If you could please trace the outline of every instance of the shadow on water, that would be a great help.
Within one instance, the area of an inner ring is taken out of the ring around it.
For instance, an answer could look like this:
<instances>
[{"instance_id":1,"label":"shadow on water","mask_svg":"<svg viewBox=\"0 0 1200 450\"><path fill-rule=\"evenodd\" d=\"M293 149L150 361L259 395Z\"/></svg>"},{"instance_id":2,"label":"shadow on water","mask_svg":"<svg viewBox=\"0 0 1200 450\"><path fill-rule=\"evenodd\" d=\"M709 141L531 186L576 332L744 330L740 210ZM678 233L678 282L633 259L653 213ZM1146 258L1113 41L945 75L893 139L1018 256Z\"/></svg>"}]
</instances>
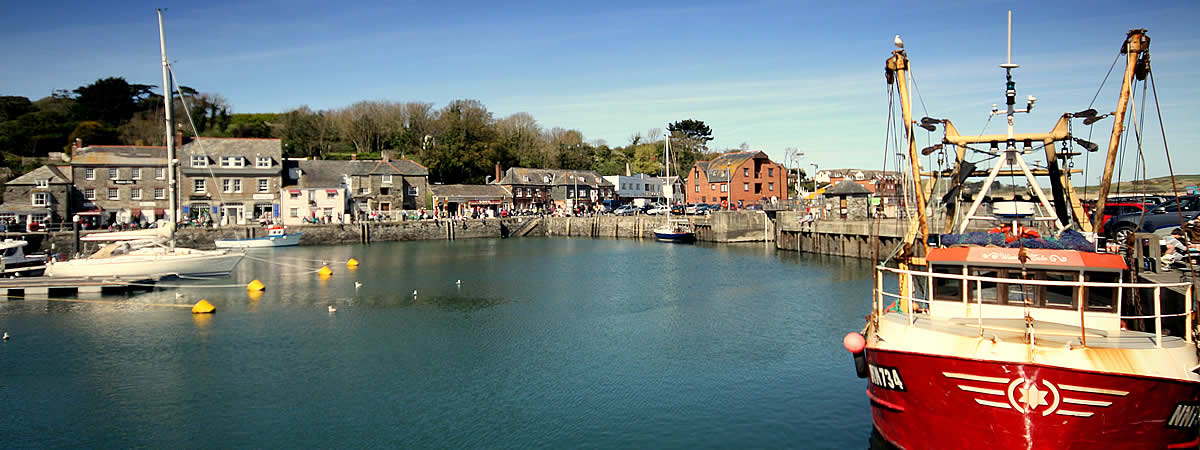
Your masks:
<instances>
[{"instance_id":1,"label":"shadow on water","mask_svg":"<svg viewBox=\"0 0 1200 450\"><path fill-rule=\"evenodd\" d=\"M869 444L868 449L873 450L898 450L898 448L889 443L878 431L876 428L872 427L869 439Z\"/></svg>"},{"instance_id":2,"label":"shadow on water","mask_svg":"<svg viewBox=\"0 0 1200 450\"><path fill-rule=\"evenodd\" d=\"M503 304L510 302L506 299L498 297L479 297L452 295L450 296L442 296L437 295L429 297L420 297L412 304L417 305L431 305L443 311L470 313L494 307Z\"/></svg>"}]
</instances>

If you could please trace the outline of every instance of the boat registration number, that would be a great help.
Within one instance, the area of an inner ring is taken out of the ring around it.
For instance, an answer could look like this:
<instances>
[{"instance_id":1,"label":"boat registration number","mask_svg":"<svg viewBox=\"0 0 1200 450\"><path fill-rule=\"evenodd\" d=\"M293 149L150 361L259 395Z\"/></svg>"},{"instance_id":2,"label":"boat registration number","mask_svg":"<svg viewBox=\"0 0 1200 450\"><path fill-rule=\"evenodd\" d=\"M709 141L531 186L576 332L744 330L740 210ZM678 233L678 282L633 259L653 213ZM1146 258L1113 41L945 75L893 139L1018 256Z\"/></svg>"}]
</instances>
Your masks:
<instances>
[{"instance_id":1,"label":"boat registration number","mask_svg":"<svg viewBox=\"0 0 1200 450\"><path fill-rule=\"evenodd\" d=\"M869 364L869 378L871 383L878 387L891 390L906 391L905 387L899 372L896 368Z\"/></svg>"},{"instance_id":2,"label":"boat registration number","mask_svg":"<svg viewBox=\"0 0 1200 450\"><path fill-rule=\"evenodd\" d=\"M1184 429L1196 427L1197 423L1200 422L1200 402L1189 401L1178 403L1169 417L1166 423L1166 427Z\"/></svg>"}]
</instances>

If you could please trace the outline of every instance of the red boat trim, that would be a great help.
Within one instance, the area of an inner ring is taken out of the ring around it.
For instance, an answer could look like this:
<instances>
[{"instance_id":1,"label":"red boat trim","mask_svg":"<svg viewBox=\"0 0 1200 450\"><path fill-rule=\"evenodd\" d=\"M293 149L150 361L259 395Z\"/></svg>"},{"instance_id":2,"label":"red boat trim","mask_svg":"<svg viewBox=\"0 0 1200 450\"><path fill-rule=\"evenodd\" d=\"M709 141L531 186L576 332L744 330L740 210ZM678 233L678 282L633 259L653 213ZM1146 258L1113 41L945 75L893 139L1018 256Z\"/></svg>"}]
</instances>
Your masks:
<instances>
[{"instance_id":1,"label":"red boat trim","mask_svg":"<svg viewBox=\"0 0 1200 450\"><path fill-rule=\"evenodd\" d=\"M1192 449L1200 447L1200 436L1196 439L1188 442L1167 445L1166 449Z\"/></svg>"},{"instance_id":2,"label":"red boat trim","mask_svg":"<svg viewBox=\"0 0 1200 450\"><path fill-rule=\"evenodd\" d=\"M1084 369L1046 364L1045 363L1002 360L981 359L950 355L928 353L873 347L868 346L866 350L907 354L939 358L946 358L987 363L1004 363L1019 364L1044 368L1076 371L1082 373L1108 375L1121 377L1138 378L1147 380L1171 382L1182 384L1200 384L1200 382L1191 380L1184 380L1176 378L1164 377L1118 372L1112 372Z\"/></svg>"},{"instance_id":3,"label":"red boat trim","mask_svg":"<svg viewBox=\"0 0 1200 450\"><path fill-rule=\"evenodd\" d=\"M895 404L881 399L875 396L868 387L866 393L870 400L880 405L898 412L904 412L905 409L901 406Z\"/></svg>"}]
</instances>

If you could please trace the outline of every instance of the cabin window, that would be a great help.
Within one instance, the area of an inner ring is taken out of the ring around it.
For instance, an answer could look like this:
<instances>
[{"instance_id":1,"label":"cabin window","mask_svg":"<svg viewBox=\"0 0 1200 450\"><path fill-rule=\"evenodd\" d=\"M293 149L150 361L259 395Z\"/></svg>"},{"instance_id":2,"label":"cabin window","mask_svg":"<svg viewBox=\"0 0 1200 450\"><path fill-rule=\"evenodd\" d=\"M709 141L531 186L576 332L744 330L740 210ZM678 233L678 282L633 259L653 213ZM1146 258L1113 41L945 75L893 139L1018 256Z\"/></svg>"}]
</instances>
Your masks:
<instances>
[{"instance_id":1,"label":"cabin window","mask_svg":"<svg viewBox=\"0 0 1200 450\"><path fill-rule=\"evenodd\" d=\"M1000 290L997 282L981 281L969 281L970 293L969 300L973 302L977 301L977 297L984 303L998 303L1000 298L998 295ZM1001 274L999 270L993 269L974 269L969 274L973 276L994 278L998 278Z\"/></svg>"},{"instance_id":2,"label":"cabin window","mask_svg":"<svg viewBox=\"0 0 1200 450\"><path fill-rule=\"evenodd\" d=\"M1075 309L1077 304L1076 301L1076 286L1044 285L1043 295L1044 307L1057 308ZM1078 281L1078 274L1067 272L1048 272L1044 274L1046 280L1051 281L1073 283Z\"/></svg>"},{"instance_id":3,"label":"cabin window","mask_svg":"<svg viewBox=\"0 0 1200 450\"><path fill-rule=\"evenodd\" d=\"M1085 295L1088 310L1109 311L1113 311L1118 288L1114 286L1109 287L1091 286L1086 288ZM1086 279L1090 282L1116 283L1121 281L1119 273L1111 273L1100 272L1096 273L1086 273Z\"/></svg>"},{"instance_id":4,"label":"cabin window","mask_svg":"<svg viewBox=\"0 0 1200 450\"><path fill-rule=\"evenodd\" d=\"M1004 286L1006 304L1015 305L1021 305L1025 304L1034 305L1037 303L1037 294L1038 286L1022 284L1019 280L1033 280L1040 278L1037 273L1029 272L1023 278L1020 270L1010 270L1005 274L1005 278L1013 279L1018 281L1007 283Z\"/></svg>"},{"instance_id":5,"label":"cabin window","mask_svg":"<svg viewBox=\"0 0 1200 450\"><path fill-rule=\"evenodd\" d=\"M934 299L939 300L962 301L962 286L963 280L958 278L947 278L935 277L933 282L934 284ZM933 272L943 274L948 274L961 275L962 271L961 267L945 266L934 266Z\"/></svg>"}]
</instances>

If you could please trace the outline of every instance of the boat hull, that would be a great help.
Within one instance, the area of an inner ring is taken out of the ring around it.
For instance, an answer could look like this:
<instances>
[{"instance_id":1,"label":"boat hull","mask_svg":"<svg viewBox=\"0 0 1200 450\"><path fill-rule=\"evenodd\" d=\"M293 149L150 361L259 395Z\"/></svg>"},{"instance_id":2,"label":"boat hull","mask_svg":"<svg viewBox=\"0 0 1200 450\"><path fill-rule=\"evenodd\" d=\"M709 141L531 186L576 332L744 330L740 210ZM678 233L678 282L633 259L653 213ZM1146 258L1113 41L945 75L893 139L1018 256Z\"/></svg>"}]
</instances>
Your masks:
<instances>
[{"instance_id":1,"label":"boat hull","mask_svg":"<svg viewBox=\"0 0 1200 450\"><path fill-rule=\"evenodd\" d=\"M266 248L295 246L299 245L300 239L302 233L292 233L276 236L268 236L259 238L228 240L216 240L214 245L218 248Z\"/></svg>"},{"instance_id":2,"label":"boat hull","mask_svg":"<svg viewBox=\"0 0 1200 450\"><path fill-rule=\"evenodd\" d=\"M655 231L654 234L656 239L665 242L677 242L686 243L695 241L695 237L694 233L688 232L659 232Z\"/></svg>"},{"instance_id":3,"label":"boat hull","mask_svg":"<svg viewBox=\"0 0 1200 450\"><path fill-rule=\"evenodd\" d=\"M50 263L44 272L48 276L57 277L166 276L217 276L228 275L244 257L243 252L211 251L192 251L187 253L169 254L123 255L109 258L87 259L78 259Z\"/></svg>"},{"instance_id":4,"label":"boat hull","mask_svg":"<svg viewBox=\"0 0 1200 450\"><path fill-rule=\"evenodd\" d=\"M1161 449L1179 445L1195 448L1200 400L1200 383L1179 380L1077 370L1037 364L982 360L867 348L868 388L874 426L887 441L902 448L1038 448L1059 449L1086 448Z\"/></svg>"}]
</instances>

